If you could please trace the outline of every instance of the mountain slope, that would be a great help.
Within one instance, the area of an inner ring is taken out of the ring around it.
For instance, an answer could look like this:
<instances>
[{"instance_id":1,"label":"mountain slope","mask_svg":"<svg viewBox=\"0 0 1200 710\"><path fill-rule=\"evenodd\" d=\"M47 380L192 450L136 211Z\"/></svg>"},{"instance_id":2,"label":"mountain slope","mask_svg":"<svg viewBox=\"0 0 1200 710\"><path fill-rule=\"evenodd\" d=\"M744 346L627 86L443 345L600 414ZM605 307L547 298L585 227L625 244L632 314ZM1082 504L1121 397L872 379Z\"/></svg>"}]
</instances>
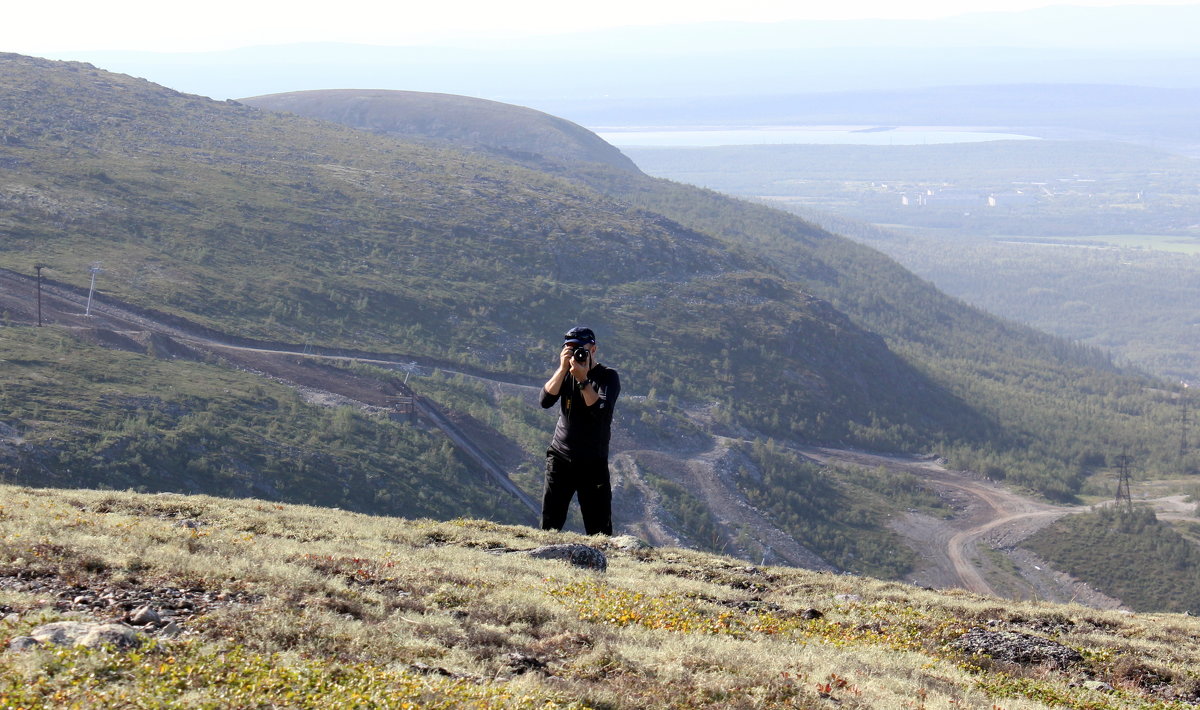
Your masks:
<instances>
[{"instance_id":1,"label":"mountain slope","mask_svg":"<svg viewBox=\"0 0 1200 710\"><path fill-rule=\"evenodd\" d=\"M233 332L438 357L531 375L544 373L558 333L576 320L596 326L635 394L655 388L700 402L713 397L753 409L733 418L739 425L754 425L760 414L780 413L774 428L829 440L855 438L849 421L888 420L918 428L955 428L971 414L889 351L881 341L777 273L766 260L644 209L603 196L589 187L503 162L185 95L83 66L11 57L6 59L6 162L15 167L3 197L0 225L11 235L0 258L16 267L33 255L60 274L81 274L92 260L105 262L102 286L128 301L189 314ZM909 404L937 402L918 416Z\"/></svg>"},{"instance_id":2,"label":"mountain slope","mask_svg":"<svg viewBox=\"0 0 1200 710\"><path fill-rule=\"evenodd\" d=\"M1138 421L1155 421L1155 431L1171 431L1169 400L1156 399L1150 380L1116 370L1105 355L991 316L948 297L881 254L785 213L704 190L628 172L580 165L572 173L559 173L617 200L666 216L673 222L714 237L734 253L754 254L767 261L771 272L828 301L866 330L883 335L921 374L910 383L920 397L892 399L899 372L856 367L872 399L861 406L906 410L906 415L875 426L858 419L854 428L875 447L898 449L935 445L962 467L982 470L1062 499L1080 491L1091 467L1102 464L1113 441L1125 442L1151 469L1168 470L1177 464L1172 437L1140 434ZM760 399L742 398L724 402L742 421L756 420L755 428L775 436L812 435L815 423L798 415L784 418L778 406L764 410ZM1124 404L1116 405L1103 393L1119 392Z\"/></svg>"}]
</instances>

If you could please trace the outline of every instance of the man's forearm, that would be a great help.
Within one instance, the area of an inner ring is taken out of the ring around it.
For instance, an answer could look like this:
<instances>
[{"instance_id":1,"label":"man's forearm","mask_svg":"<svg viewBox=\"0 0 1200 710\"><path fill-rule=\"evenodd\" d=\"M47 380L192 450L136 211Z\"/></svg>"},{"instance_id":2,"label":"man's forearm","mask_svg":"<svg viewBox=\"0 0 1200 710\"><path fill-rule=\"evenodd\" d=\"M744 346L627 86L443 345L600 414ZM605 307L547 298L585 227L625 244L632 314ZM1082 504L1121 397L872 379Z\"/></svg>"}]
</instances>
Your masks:
<instances>
[{"instance_id":1,"label":"man's forearm","mask_svg":"<svg viewBox=\"0 0 1200 710\"><path fill-rule=\"evenodd\" d=\"M565 378L566 372L560 369L553 374L543 387L543 390L548 394L555 396L559 394L563 382Z\"/></svg>"}]
</instances>

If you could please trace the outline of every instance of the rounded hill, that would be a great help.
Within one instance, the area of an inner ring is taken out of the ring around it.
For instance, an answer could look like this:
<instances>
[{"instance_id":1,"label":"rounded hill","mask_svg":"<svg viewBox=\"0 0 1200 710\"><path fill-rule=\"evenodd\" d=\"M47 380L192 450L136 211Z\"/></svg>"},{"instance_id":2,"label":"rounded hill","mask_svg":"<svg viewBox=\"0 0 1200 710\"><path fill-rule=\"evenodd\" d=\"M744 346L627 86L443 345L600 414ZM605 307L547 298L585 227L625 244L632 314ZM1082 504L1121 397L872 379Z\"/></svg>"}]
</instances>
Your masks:
<instances>
[{"instance_id":1,"label":"rounded hill","mask_svg":"<svg viewBox=\"0 0 1200 710\"><path fill-rule=\"evenodd\" d=\"M638 173L634 163L617 149L590 131L570 121L528 108L483 99L437 93L389 90L315 90L284 93L240 99L242 103L263 109L330 121L380 134L414 140L423 140L492 153L526 162L574 163L581 162L599 163Z\"/></svg>"}]
</instances>

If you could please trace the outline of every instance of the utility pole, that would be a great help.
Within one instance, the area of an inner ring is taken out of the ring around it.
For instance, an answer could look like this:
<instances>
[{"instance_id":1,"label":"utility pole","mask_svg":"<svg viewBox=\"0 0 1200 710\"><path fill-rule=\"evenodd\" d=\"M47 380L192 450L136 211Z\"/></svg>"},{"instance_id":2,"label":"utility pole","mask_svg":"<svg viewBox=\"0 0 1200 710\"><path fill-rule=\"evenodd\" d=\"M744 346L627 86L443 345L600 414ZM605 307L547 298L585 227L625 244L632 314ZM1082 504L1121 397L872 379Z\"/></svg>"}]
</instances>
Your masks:
<instances>
[{"instance_id":1,"label":"utility pole","mask_svg":"<svg viewBox=\"0 0 1200 710\"><path fill-rule=\"evenodd\" d=\"M90 313L95 287L96 275L102 271L100 266L101 262L95 262L90 266L91 278L91 284L87 304L84 315L90 317Z\"/></svg>"},{"instance_id":2,"label":"utility pole","mask_svg":"<svg viewBox=\"0 0 1200 710\"><path fill-rule=\"evenodd\" d=\"M34 268L35 268L37 275L37 323L38 327L42 327L43 323L42 318L42 298L41 294L42 280L42 269L46 267L42 264L35 264Z\"/></svg>"},{"instance_id":3,"label":"utility pole","mask_svg":"<svg viewBox=\"0 0 1200 710\"><path fill-rule=\"evenodd\" d=\"M1181 473L1186 473L1184 468L1186 459L1187 448L1188 408L1188 382L1182 382L1182 388L1180 396L1181 402L1180 429L1180 438L1178 466Z\"/></svg>"},{"instance_id":4,"label":"utility pole","mask_svg":"<svg viewBox=\"0 0 1200 710\"><path fill-rule=\"evenodd\" d=\"M1124 503L1126 512L1132 514L1133 510L1130 488L1129 458L1127 454L1127 446L1124 447L1118 461L1118 481L1115 499L1115 503L1119 510L1122 503Z\"/></svg>"}]
</instances>

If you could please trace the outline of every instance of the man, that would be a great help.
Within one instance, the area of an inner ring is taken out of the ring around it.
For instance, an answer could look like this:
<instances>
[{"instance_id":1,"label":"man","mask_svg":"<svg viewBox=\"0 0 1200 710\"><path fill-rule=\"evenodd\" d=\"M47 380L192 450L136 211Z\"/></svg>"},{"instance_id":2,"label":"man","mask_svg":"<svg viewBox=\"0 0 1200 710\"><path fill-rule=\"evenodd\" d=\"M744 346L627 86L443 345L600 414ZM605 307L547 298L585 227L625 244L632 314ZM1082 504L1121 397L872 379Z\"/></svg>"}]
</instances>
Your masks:
<instances>
[{"instance_id":1,"label":"man","mask_svg":"<svg viewBox=\"0 0 1200 710\"><path fill-rule=\"evenodd\" d=\"M571 498L577 494L586 533L612 535L611 498L608 457L613 409L620 392L618 372L595 361L596 340L592 329L576 326L565 334L557 369L542 388L541 407L548 408L559 402L560 413L552 442L547 452L545 485L541 524L543 530L561 530L565 523Z\"/></svg>"}]
</instances>

